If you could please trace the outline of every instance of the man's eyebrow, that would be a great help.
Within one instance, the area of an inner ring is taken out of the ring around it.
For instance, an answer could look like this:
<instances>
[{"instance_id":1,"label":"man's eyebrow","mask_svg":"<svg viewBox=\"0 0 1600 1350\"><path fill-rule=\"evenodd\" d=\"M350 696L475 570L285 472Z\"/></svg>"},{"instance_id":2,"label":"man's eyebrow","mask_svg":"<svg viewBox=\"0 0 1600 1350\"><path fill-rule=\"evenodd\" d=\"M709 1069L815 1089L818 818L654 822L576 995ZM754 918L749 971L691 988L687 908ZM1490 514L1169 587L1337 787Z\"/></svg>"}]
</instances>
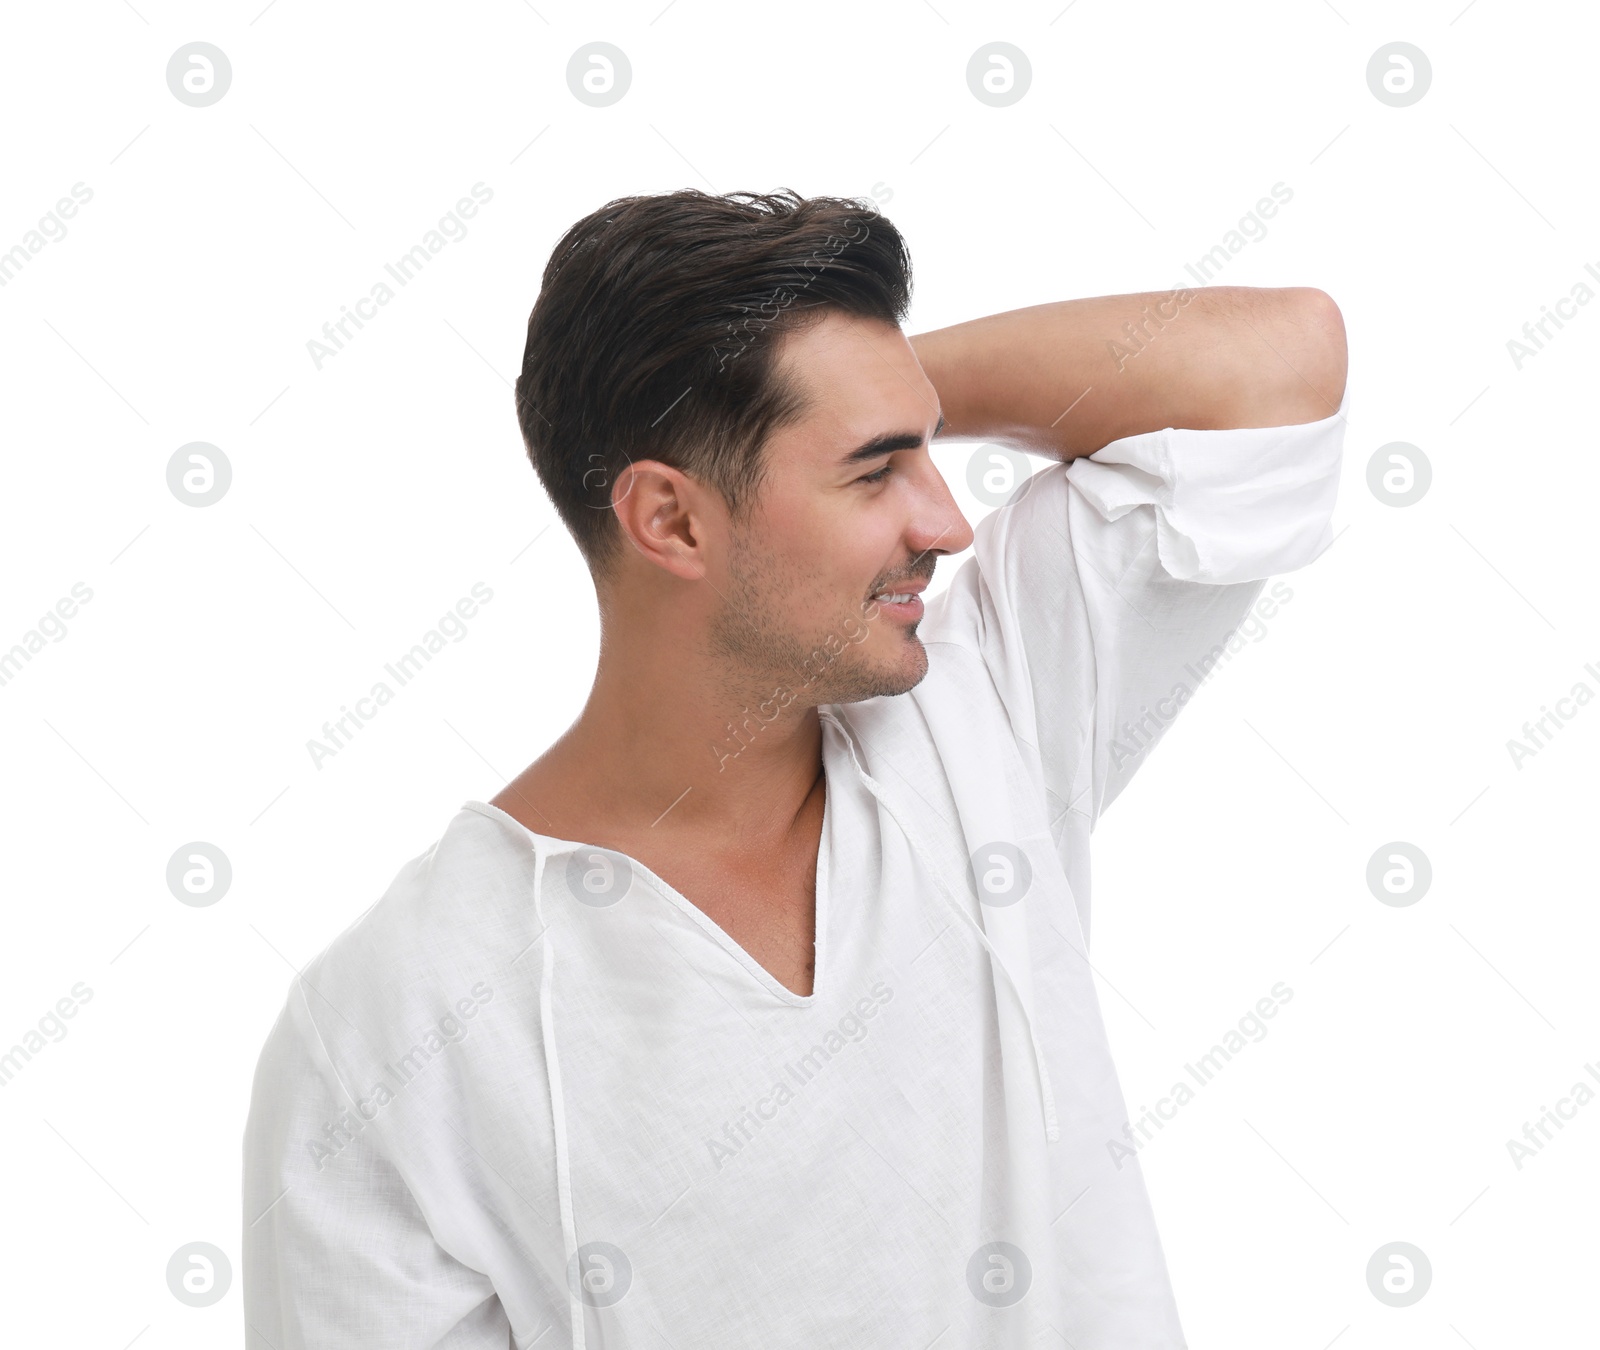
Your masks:
<instances>
[{"instance_id":1,"label":"man's eyebrow","mask_svg":"<svg viewBox=\"0 0 1600 1350\"><path fill-rule=\"evenodd\" d=\"M924 443L921 433L903 432L887 434L873 438L847 453L840 461L841 465L849 465L875 458L882 455L902 450L916 449ZM938 423L932 435L936 436L945 428L945 419L941 411Z\"/></svg>"}]
</instances>

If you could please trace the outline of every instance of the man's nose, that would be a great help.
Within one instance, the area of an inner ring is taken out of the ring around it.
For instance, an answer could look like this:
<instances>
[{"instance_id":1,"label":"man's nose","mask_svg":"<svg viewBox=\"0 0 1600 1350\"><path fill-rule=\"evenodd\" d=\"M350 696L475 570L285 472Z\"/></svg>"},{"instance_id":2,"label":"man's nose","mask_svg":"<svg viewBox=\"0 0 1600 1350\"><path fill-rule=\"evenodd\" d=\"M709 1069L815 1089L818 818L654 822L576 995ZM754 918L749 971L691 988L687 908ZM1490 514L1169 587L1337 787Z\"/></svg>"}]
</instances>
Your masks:
<instances>
[{"instance_id":1,"label":"man's nose","mask_svg":"<svg viewBox=\"0 0 1600 1350\"><path fill-rule=\"evenodd\" d=\"M930 462L929 489L925 504L914 523L910 541L915 551L942 555L962 552L973 543L974 533L959 508L942 476Z\"/></svg>"}]
</instances>

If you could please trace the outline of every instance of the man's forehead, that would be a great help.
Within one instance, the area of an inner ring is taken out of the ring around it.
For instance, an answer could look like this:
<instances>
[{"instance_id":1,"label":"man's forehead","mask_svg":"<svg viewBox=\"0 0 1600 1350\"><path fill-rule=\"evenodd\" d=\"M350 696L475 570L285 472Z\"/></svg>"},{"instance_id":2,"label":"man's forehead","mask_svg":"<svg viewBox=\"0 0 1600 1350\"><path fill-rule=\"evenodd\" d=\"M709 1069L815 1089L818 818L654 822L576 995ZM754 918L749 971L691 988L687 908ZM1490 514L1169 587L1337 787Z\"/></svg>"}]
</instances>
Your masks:
<instances>
[{"instance_id":1,"label":"man's forehead","mask_svg":"<svg viewBox=\"0 0 1600 1350\"><path fill-rule=\"evenodd\" d=\"M893 370L919 369L915 355L901 328L878 320L827 310L818 318L785 335L780 345L779 360L805 370L857 371L863 374L887 375Z\"/></svg>"},{"instance_id":2,"label":"man's forehead","mask_svg":"<svg viewBox=\"0 0 1600 1350\"><path fill-rule=\"evenodd\" d=\"M850 316L833 315L785 338L781 361L807 394L807 411L799 424L809 435L856 445L878 435L915 428L923 431L940 416L938 398L900 328Z\"/></svg>"}]
</instances>

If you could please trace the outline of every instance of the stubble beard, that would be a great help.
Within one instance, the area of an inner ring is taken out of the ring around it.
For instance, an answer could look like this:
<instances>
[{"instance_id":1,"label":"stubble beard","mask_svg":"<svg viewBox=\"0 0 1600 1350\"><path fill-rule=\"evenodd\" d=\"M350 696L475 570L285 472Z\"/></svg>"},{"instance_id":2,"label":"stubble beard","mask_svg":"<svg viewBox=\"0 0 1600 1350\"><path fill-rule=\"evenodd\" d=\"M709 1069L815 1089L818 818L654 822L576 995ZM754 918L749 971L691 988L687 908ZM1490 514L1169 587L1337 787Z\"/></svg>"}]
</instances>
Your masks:
<instances>
[{"instance_id":1,"label":"stubble beard","mask_svg":"<svg viewBox=\"0 0 1600 1350\"><path fill-rule=\"evenodd\" d=\"M736 708L752 700L770 700L779 689L792 693L791 709L831 703L848 703L905 693L921 681L928 669L927 651L916 638L916 626L884 619L870 599L842 605L834 621L818 632L800 634L783 624L795 595L805 593L805 576L785 576L768 557L736 538L730 565L731 583L708 629L709 649L725 663L725 692ZM866 647L890 646L905 658L892 664L867 658Z\"/></svg>"}]
</instances>

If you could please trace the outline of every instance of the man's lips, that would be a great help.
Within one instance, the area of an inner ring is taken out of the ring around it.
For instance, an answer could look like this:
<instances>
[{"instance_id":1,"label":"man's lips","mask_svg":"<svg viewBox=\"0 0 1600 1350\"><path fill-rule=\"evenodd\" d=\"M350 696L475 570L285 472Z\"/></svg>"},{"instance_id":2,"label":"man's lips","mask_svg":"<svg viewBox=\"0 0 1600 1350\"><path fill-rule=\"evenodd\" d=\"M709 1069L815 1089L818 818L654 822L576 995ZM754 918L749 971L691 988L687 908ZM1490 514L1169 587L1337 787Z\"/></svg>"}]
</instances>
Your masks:
<instances>
[{"instance_id":1,"label":"man's lips","mask_svg":"<svg viewBox=\"0 0 1600 1350\"><path fill-rule=\"evenodd\" d=\"M914 622L924 614L924 603L920 594L928 584L923 578L898 583L869 597L868 604L876 607L879 615Z\"/></svg>"},{"instance_id":2,"label":"man's lips","mask_svg":"<svg viewBox=\"0 0 1600 1350\"><path fill-rule=\"evenodd\" d=\"M869 599L882 601L883 597L892 595L905 596L917 596L926 589L929 582L925 579L913 579L886 587L870 595Z\"/></svg>"}]
</instances>

